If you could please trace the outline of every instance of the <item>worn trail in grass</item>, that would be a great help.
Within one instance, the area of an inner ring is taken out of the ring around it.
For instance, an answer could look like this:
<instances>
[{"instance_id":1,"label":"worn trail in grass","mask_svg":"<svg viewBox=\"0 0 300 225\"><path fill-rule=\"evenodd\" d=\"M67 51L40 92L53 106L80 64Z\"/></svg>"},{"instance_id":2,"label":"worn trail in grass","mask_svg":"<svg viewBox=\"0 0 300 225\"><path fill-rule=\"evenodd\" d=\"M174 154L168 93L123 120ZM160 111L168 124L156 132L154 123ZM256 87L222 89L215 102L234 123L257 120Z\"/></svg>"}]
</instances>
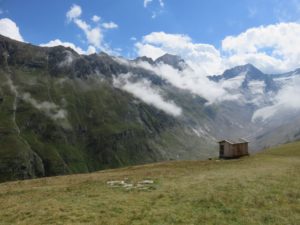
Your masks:
<instances>
[{"instance_id":1,"label":"worn trail in grass","mask_svg":"<svg viewBox=\"0 0 300 225\"><path fill-rule=\"evenodd\" d=\"M271 149L256 155L235 160L221 161L217 160L207 161L174 161L99 172L88 174L72 175L6 183L0 184L0 224L152 224L162 225L167 224L245 224L249 225L266 224L291 224L300 225L300 142ZM110 181L123 180L134 185L145 179L155 181L144 189L134 188L112 187L106 183Z\"/></svg>"}]
</instances>

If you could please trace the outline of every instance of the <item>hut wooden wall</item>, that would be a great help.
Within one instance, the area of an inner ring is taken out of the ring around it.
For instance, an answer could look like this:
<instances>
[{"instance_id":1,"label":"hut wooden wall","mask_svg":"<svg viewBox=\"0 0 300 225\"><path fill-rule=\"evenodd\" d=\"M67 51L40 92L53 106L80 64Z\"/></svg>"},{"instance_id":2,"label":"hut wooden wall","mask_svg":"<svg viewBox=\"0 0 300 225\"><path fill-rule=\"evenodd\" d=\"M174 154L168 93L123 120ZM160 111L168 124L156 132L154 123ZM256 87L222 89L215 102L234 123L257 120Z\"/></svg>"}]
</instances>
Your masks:
<instances>
[{"instance_id":1,"label":"hut wooden wall","mask_svg":"<svg viewBox=\"0 0 300 225\"><path fill-rule=\"evenodd\" d=\"M231 144L225 141L220 143L220 151L221 149L221 145L225 146L224 147L224 153L222 156L220 153L220 157L223 158L231 158L238 157L246 155L248 155L248 143L245 143Z\"/></svg>"}]
</instances>

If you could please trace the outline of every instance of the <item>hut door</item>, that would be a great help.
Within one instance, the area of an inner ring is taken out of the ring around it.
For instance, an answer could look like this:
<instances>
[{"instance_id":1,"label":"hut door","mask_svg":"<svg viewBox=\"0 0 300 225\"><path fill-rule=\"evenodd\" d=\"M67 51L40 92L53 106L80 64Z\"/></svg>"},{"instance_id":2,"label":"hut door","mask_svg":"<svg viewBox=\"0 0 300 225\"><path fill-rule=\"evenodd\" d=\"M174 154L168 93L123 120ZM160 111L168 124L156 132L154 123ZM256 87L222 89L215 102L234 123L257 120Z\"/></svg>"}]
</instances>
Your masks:
<instances>
[{"instance_id":1,"label":"hut door","mask_svg":"<svg viewBox=\"0 0 300 225\"><path fill-rule=\"evenodd\" d=\"M222 144L221 143L220 148L219 155L222 156L224 155L224 145Z\"/></svg>"}]
</instances>

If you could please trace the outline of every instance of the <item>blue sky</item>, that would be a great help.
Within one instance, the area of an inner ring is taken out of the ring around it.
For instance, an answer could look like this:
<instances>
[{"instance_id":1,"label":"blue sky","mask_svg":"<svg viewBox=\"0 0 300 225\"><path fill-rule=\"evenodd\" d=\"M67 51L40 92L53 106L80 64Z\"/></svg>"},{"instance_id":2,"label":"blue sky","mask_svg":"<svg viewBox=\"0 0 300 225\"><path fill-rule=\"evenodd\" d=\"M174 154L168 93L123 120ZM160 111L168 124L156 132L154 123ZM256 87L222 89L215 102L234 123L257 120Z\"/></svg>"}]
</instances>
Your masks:
<instances>
[{"instance_id":1,"label":"blue sky","mask_svg":"<svg viewBox=\"0 0 300 225\"><path fill-rule=\"evenodd\" d=\"M136 47L138 42L142 42L143 38L153 32L162 32L166 34L177 34L189 38L188 42L195 44L199 43L210 45L225 55L230 52L224 52L223 43L224 39L229 36L237 36L251 28L273 25L280 23L286 24L291 23L298 24L300 12L300 0L212 0L208 1L200 0L188 0L184 1L174 0L150 0L145 8L145 0L91 0L87 1L79 0L29 0L25 1L19 0L0 0L0 19L8 18L16 24L24 41L39 45L57 39L63 42L70 42L84 50L92 45L82 28L79 28L76 19L82 21L92 29L100 26L101 40L101 48L96 47L96 51L105 50L128 57L132 57L147 52ZM66 15L74 4L81 8L81 15L69 20ZM143 46L151 44L157 48L162 48L163 43L151 43L152 39L143 42ZM271 48L271 52L265 54L275 56L274 46L278 46L276 42L273 46L262 46L265 50ZM118 27L111 29L105 29L103 25L112 22ZM90 19L95 15L101 17L100 22L95 22ZM283 65L281 70L287 70L292 66ZM264 66L267 70L270 65ZM283 56L279 54L278 59Z\"/></svg>"}]
</instances>

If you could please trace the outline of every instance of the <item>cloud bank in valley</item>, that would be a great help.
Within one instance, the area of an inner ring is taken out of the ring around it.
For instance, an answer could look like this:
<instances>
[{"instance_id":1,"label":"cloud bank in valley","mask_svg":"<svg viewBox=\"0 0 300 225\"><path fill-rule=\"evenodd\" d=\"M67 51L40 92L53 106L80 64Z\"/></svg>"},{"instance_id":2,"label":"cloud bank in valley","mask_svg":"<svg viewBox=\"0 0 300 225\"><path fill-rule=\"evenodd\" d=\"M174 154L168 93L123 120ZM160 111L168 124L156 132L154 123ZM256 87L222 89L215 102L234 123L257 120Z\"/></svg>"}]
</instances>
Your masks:
<instances>
[{"instance_id":1,"label":"cloud bank in valley","mask_svg":"<svg viewBox=\"0 0 300 225\"><path fill-rule=\"evenodd\" d=\"M43 112L49 117L54 120L57 120L66 119L67 115L67 111L63 109L62 110L59 106L52 102L42 101L44 102L38 102L36 99L32 98L30 94L29 93L25 93L21 96L24 101L30 104L37 109Z\"/></svg>"},{"instance_id":2,"label":"cloud bank in valley","mask_svg":"<svg viewBox=\"0 0 300 225\"><path fill-rule=\"evenodd\" d=\"M165 100L158 89L151 86L151 84L149 80L143 79L133 82L130 81L131 73L127 73L129 74L125 74L119 75L120 76L114 78L113 82L114 86L132 94L137 98L148 104L153 106L173 116L180 116L183 110L172 101Z\"/></svg>"},{"instance_id":3,"label":"cloud bank in valley","mask_svg":"<svg viewBox=\"0 0 300 225\"><path fill-rule=\"evenodd\" d=\"M151 65L146 62L140 62L136 64L145 69L150 70L174 86L181 89L189 91L193 94L200 96L208 100L208 104L214 103L226 100L236 100L240 95L234 95L230 94L223 88L218 84L210 80L204 75L203 71L196 71L190 68L187 68L181 71L176 69L169 65L161 63L155 66Z\"/></svg>"},{"instance_id":4,"label":"cloud bank in valley","mask_svg":"<svg viewBox=\"0 0 300 225\"><path fill-rule=\"evenodd\" d=\"M300 84L300 77L294 77L296 78L290 80L278 93L273 100L273 104L269 106L264 107L256 111L253 116L253 121L258 120L260 119L264 121L276 116L297 113L300 111L300 88L299 90Z\"/></svg>"}]
</instances>

